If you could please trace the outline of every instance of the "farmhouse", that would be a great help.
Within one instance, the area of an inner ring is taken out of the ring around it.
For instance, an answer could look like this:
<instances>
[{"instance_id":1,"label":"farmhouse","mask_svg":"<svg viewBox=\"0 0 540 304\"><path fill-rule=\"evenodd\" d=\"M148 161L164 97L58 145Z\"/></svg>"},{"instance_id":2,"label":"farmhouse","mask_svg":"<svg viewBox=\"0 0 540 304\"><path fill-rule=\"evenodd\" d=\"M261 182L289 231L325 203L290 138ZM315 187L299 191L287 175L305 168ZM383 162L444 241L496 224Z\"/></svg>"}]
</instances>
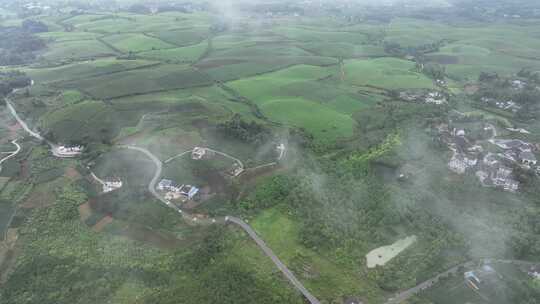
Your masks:
<instances>
[{"instance_id":1,"label":"farmhouse","mask_svg":"<svg viewBox=\"0 0 540 304\"><path fill-rule=\"evenodd\" d=\"M540 279L540 266L534 266L529 269L528 273L532 278L536 279Z\"/></svg>"},{"instance_id":2,"label":"farmhouse","mask_svg":"<svg viewBox=\"0 0 540 304\"><path fill-rule=\"evenodd\" d=\"M244 169L242 165L236 162L235 162L229 172L229 175L233 176L231 177L236 177L243 173L244 171Z\"/></svg>"},{"instance_id":3,"label":"farmhouse","mask_svg":"<svg viewBox=\"0 0 540 304\"><path fill-rule=\"evenodd\" d=\"M474 271L469 271L464 273L464 277L467 281L468 280L475 282L476 284L480 284L481 282L481 281L475 273Z\"/></svg>"},{"instance_id":4,"label":"farmhouse","mask_svg":"<svg viewBox=\"0 0 540 304\"><path fill-rule=\"evenodd\" d=\"M527 86L527 82L517 79L512 81L512 87L517 90L521 90L525 88Z\"/></svg>"},{"instance_id":5,"label":"farmhouse","mask_svg":"<svg viewBox=\"0 0 540 304\"><path fill-rule=\"evenodd\" d=\"M429 92L425 98L425 103L432 104L441 105L447 103L447 101L445 97L442 93L438 92Z\"/></svg>"},{"instance_id":6,"label":"farmhouse","mask_svg":"<svg viewBox=\"0 0 540 304\"><path fill-rule=\"evenodd\" d=\"M175 192L178 188L176 184L171 180L167 179L162 179L159 183L157 187L159 190L164 191L171 191Z\"/></svg>"},{"instance_id":7,"label":"farmhouse","mask_svg":"<svg viewBox=\"0 0 540 304\"><path fill-rule=\"evenodd\" d=\"M190 200L194 198L199 192L199 189L196 187L189 185L182 185L179 191L180 194L186 198Z\"/></svg>"},{"instance_id":8,"label":"farmhouse","mask_svg":"<svg viewBox=\"0 0 540 304\"><path fill-rule=\"evenodd\" d=\"M165 199L169 200L173 200L180 199L183 201L192 200L199 192L199 188L189 185L177 185L174 181L166 179L162 179L157 187L159 190L168 192L165 195Z\"/></svg>"},{"instance_id":9,"label":"farmhouse","mask_svg":"<svg viewBox=\"0 0 540 304\"><path fill-rule=\"evenodd\" d=\"M78 145L74 146L66 146L62 145L55 148L56 152L60 157L73 157L79 155L83 152L84 148L84 147Z\"/></svg>"},{"instance_id":10,"label":"farmhouse","mask_svg":"<svg viewBox=\"0 0 540 304\"><path fill-rule=\"evenodd\" d=\"M123 186L123 182L119 179L117 178L113 178L115 179L110 179L105 181L103 185L103 192L106 193L111 192L115 190L119 189Z\"/></svg>"},{"instance_id":11,"label":"farmhouse","mask_svg":"<svg viewBox=\"0 0 540 304\"><path fill-rule=\"evenodd\" d=\"M192 152L191 156L193 160L199 160L203 159L203 158L207 153L207 149L199 147L195 147Z\"/></svg>"}]
</instances>

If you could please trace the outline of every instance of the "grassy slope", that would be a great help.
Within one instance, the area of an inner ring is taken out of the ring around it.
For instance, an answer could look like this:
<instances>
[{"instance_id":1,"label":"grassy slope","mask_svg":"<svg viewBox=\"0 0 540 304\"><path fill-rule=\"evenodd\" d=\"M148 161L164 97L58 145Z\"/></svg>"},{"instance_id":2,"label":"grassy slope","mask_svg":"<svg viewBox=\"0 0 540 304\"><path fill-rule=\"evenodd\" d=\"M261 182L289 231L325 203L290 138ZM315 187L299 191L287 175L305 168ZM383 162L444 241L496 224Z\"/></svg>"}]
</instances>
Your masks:
<instances>
[{"instance_id":1,"label":"grassy slope","mask_svg":"<svg viewBox=\"0 0 540 304\"><path fill-rule=\"evenodd\" d=\"M347 296L361 294L372 300L377 298L372 285L356 276L353 271L341 267L331 262L331 260L301 245L298 238L298 228L297 224L277 209L270 209L257 216L251 223L253 227L284 263L290 266L298 256L307 257L310 265L320 275L312 278L303 277L297 270L296 274L299 278L320 300L329 302L339 300Z\"/></svg>"},{"instance_id":2,"label":"grassy slope","mask_svg":"<svg viewBox=\"0 0 540 304\"><path fill-rule=\"evenodd\" d=\"M173 48L173 45L165 42L156 38L151 37L140 34L116 34L118 35L113 35L103 38L104 41L110 44L117 49L125 53L130 52L140 52L154 50L166 49Z\"/></svg>"},{"instance_id":3,"label":"grassy slope","mask_svg":"<svg viewBox=\"0 0 540 304\"><path fill-rule=\"evenodd\" d=\"M207 47L207 43L203 42L192 46L188 46L179 48L173 48L158 50L153 50L139 53L138 57L165 61L182 61L195 62L206 51Z\"/></svg>"},{"instance_id":4,"label":"grassy slope","mask_svg":"<svg viewBox=\"0 0 540 304\"><path fill-rule=\"evenodd\" d=\"M315 98L308 99L300 97L304 95L309 96L305 82L312 81L331 75L331 69L309 66L295 66L290 68L261 76L243 79L229 84L242 95L247 97L256 103L262 111L266 115L272 120L295 126L302 127L313 133L320 139L335 139L339 137L347 137L352 135L354 124L353 120L348 115L341 113L331 106L317 102ZM341 105L346 108L348 101L343 98ZM292 93L295 83L297 91Z\"/></svg>"},{"instance_id":5,"label":"grassy slope","mask_svg":"<svg viewBox=\"0 0 540 304\"><path fill-rule=\"evenodd\" d=\"M108 58L85 62L81 62L50 68L31 68L24 70L28 75L37 82L48 83L48 82L67 81L71 81L77 79L82 79L95 76L118 72L152 65L157 63L153 61L143 60L121 60L109 58Z\"/></svg>"},{"instance_id":6,"label":"grassy slope","mask_svg":"<svg viewBox=\"0 0 540 304\"><path fill-rule=\"evenodd\" d=\"M361 86L372 86L387 89L410 88L433 88L433 84L431 80L424 75L414 71L415 66L413 62L392 58L379 58L381 59L363 60L354 60L346 61L345 66L346 82L352 85Z\"/></svg>"},{"instance_id":7,"label":"grassy slope","mask_svg":"<svg viewBox=\"0 0 540 304\"><path fill-rule=\"evenodd\" d=\"M97 78L90 78L83 80L71 82L69 86L76 87L88 93L92 96L99 99L106 98L114 98L138 94L199 86L206 86L211 84L211 81L204 75L188 67L180 65L162 65L157 67L123 72L104 76Z\"/></svg>"},{"instance_id":8,"label":"grassy slope","mask_svg":"<svg viewBox=\"0 0 540 304\"><path fill-rule=\"evenodd\" d=\"M48 50L42 55L45 60L53 61L71 59L83 59L88 58L109 56L116 55L116 52L97 40L81 40L77 41L56 42L48 45Z\"/></svg>"}]
</instances>

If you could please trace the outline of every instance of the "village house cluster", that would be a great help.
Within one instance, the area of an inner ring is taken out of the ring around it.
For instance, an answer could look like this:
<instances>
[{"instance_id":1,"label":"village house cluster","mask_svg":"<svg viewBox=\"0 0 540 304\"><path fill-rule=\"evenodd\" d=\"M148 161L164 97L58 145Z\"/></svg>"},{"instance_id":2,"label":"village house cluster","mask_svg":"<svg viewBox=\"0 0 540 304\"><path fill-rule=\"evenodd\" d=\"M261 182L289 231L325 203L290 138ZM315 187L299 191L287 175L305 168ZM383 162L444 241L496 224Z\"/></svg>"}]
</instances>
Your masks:
<instances>
[{"instance_id":1,"label":"village house cluster","mask_svg":"<svg viewBox=\"0 0 540 304\"><path fill-rule=\"evenodd\" d=\"M399 98L404 101L410 102L423 103L429 104L442 105L447 103L447 97L442 92L434 91L403 91L399 93Z\"/></svg>"},{"instance_id":2,"label":"village house cluster","mask_svg":"<svg viewBox=\"0 0 540 304\"><path fill-rule=\"evenodd\" d=\"M514 169L517 165L528 170L536 170L540 175L540 169L537 165L537 159L534 153L536 147L529 143L516 139L506 140L493 138L485 142L486 146L474 143L468 138L465 130L453 128L451 131L447 124L443 124L438 127L441 140L448 145L449 149L453 151L452 157L448 163L448 168L452 171L458 174L463 174L473 171L483 186L488 187L495 187L506 191L515 192L519 190L519 183L514 176ZM494 126L490 124L486 124L483 130L487 133L492 133L492 137L496 134L496 130Z\"/></svg>"},{"instance_id":3,"label":"village house cluster","mask_svg":"<svg viewBox=\"0 0 540 304\"><path fill-rule=\"evenodd\" d=\"M514 113L518 112L522 107L512 100L501 101L493 98L487 97L483 97L480 99L484 104L488 105L493 106L502 110L510 111Z\"/></svg>"},{"instance_id":4,"label":"village house cluster","mask_svg":"<svg viewBox=\"0 0 540 304\"><path fill-rule=\"evenodd\" d=\"M495 98L491 96L483 96L480 98L480 102L487 106L498 108L498 109L515 113L522 109L522 106L518 103L511 97L501 98ZM526 89L530 84L526 81L518 79L508 80L511 87L514 91L522 91ZM540 90L540 88L538 87L535 89Z\"/></svg>"}]
</instances>

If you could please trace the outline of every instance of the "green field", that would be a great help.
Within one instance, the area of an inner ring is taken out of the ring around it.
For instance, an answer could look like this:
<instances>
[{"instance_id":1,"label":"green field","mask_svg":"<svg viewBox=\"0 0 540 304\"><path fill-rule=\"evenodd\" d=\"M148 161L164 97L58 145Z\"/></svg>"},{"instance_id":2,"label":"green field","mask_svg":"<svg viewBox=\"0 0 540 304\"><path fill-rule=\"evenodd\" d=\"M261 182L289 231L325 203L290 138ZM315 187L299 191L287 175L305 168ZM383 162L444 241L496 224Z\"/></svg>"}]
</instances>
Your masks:
<instances>
[{"instance_id":1,"label":"green field","mask_svg":"<svg viewBox=\"0 0 540 304\"><path fill-rule=\"evenodd\" d=\"M336 72L336 68L324 68L312 66L299 65L291 68L257 77L248 78L231 82L230 86L240 94L255 102L269 119L292 126L305 128L322 140L333 140L352 136L355 124L350 115L372 104L377 100L372 97L358 94L348 86L337 86L331 82L326 82L321 79L331 76Z\"/></svg>"},{"instance_id":2,"label":"green field","mask_svg":"<svg viewBox=\"0 0 540 304\"><path fill-rule=\"evenodd\" d=\"M369 282L361 280L349 269L341 267L331 262L331 260L301 245L298 238L298 227L296 223L278 210L274 209L270 209L262 213L256 218L251 223L253 227L285 264L289 265L304 284L321 300L330 302L335 301L344 296L359 294L367 294L366 292L373 287ZM306 273L305 269L309 269L317 275ZM370 293L369 299L375 300L376 296Z\"/></svg>"},{"instance_id":3,"label":"green field","mask_svg":"<svg viewBox=\"0 0 540 304\"><path fill-rule=\"evenodd\" d=\"M96 40L81 40L79 41L72 41L60 42L49 44L48 50L42 55L44 60L51 61L77 60L86 59L90 59L99 57L112 56L116 55L116 52L102 43Z\"/></svg>"},{"instance_id":4,"label":"green field","mask_svg":"<svg viewBox=\"0 0 540 304\"><path fill-rule=\"evenodd\" d=\"M56 42L78 41L83 40L91 40L95 39L101 35L93 33L85 32L66 32L60 31L58 32L50 32L40 33L39 36L47 40Z\"/></svg>"},{"instance_id":5,"label":"green field","mask_svg":"<svg viewBox=\"0 0 540 304\"><path fill-rule=\"evenodd\" d=\"M162 65L157 67L121 72L107 75L97 78L92 78L66 83L66 87L78 88L82 91L98 99L109 98L115 98L132 95L200 86L207 86L212 83L205 75L198 72L189 67L181 65Z\"/></svg>"},{"instance_id":6,"label":"green field","mask_svg":"<svg viewBox=\"0 0 540 304\"><path fill-rule=\"evenodd\" d=\"M152 50L156 50L173 48L174 46L161 40L148 36L141 34L118 34L104 37L102 40L109 44L113 47L125 53L132 52L140 52Z\"/></svg>"},{"instance_id":7,"label":"green field","mask_svg":"<svg viewBox=\"0 0 540 304\"><path fill-rule=\"evenodd\" d=\"M346 82L355 86L369 86L386 89L401 89L424 88L433 88L433 84L431 80L424 75L415 71L415 66L413 62L392 58L380 58L382 59L362 60L351 60L345 62L345 72Z\"/></svg>"},{"instance_id":8,"label":"green field","mask_svg":"<svg viewBox=\"0 0 540 304\"><path fill-rule=\"evenodd\" d=\"M304 42L320 41L329 42L344 42L344 41L355 44L361 44L366 42L367 38L365 34L356 32L351 32L329 31L320 28L314 29L310 29L295 27L278 27L272 30L278 34L282 35L292 40Z\"/></svg>"},{"instance_id":9,"label":"green field","mask_svg":"<svg viewBox=\"0 0 540 304\"><path fill-rule=\"evenodd\" d=\"M199 27L190 29L167 31L161 31L151 34L166 42L179 46L186 46L196 44L202 42L208 35L208 27Z\"/></svg>"},{"instance_id":10,"label":"green field","mask_svg":"<svg viewBox=\"0 0 540 304\"><path fill-rule=\"evenodd\" d=\"M264 104L260 107L264 114L268 116L271 120L283 123L292 126L304 128L318 137L316 138L334 140L332 139L349 137L353 135L354 125L354 121L350 116L334 112L332 109L310 101L299 98L295 99L275 99Z\"/></svg>"},{"instance_id":11,"label":"green field","mask_svg":"<svg viewBox=\"0 0 540 304\"><path fill-rule=\"evenodd\" d=\"M172 48L160 50L155 50L144 52L137 54L138 57L144 58L164 61L181 62L193 62L197 61L206 50L208 45L204 42L196 45L177 48Z\"/></svg>"},{"instance_id":12,"label":"green field","mask_svg":"<svg viewBox=\"0 0 540 304\"><path fill-rule=\"evenodd\" d=\"M49 68L34 68L26 69L25 72L38 83L60 82L67 81L72 81L76 79L81 79L114 73L154 65L156 62L145 60L121 60L110 58L101 59L81 62Z\"/></svg>"}]
</instances>

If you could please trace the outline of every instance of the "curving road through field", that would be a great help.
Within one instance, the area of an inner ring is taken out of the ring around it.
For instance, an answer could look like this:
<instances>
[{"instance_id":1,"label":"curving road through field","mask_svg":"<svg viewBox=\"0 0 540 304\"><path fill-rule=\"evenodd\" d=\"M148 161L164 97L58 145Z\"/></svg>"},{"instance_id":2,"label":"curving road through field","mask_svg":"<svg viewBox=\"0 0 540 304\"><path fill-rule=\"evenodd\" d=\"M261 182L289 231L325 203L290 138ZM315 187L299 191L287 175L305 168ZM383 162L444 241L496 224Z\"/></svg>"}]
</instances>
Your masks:
<instances>
[{"instance_id":1,"label":"curving road through field","mask_svg":"<svg viewBox=\"0 0 540 304\"><path fill-rule=\"evenodd\" d=\"M247 223L240 219L232 216L228 216L223 218L209 219L199 219L197 220L189 214L163 198L156 190L156 185L162 173L162 162L152 153L148 150L144 148L133 146L119 146L119 147L140 152L144 154L153 161L156 166L156 170L154 175L148 186L149 192L157 199L182 215L184 219L197 221L197 223L202 225L219 223L232 223L243 229L264 253L266 255L270 258L275 265L298 291L312 304L320 304L320 301L307 290L303 285L257 234Z\"/></svg>"}]
</instances>

